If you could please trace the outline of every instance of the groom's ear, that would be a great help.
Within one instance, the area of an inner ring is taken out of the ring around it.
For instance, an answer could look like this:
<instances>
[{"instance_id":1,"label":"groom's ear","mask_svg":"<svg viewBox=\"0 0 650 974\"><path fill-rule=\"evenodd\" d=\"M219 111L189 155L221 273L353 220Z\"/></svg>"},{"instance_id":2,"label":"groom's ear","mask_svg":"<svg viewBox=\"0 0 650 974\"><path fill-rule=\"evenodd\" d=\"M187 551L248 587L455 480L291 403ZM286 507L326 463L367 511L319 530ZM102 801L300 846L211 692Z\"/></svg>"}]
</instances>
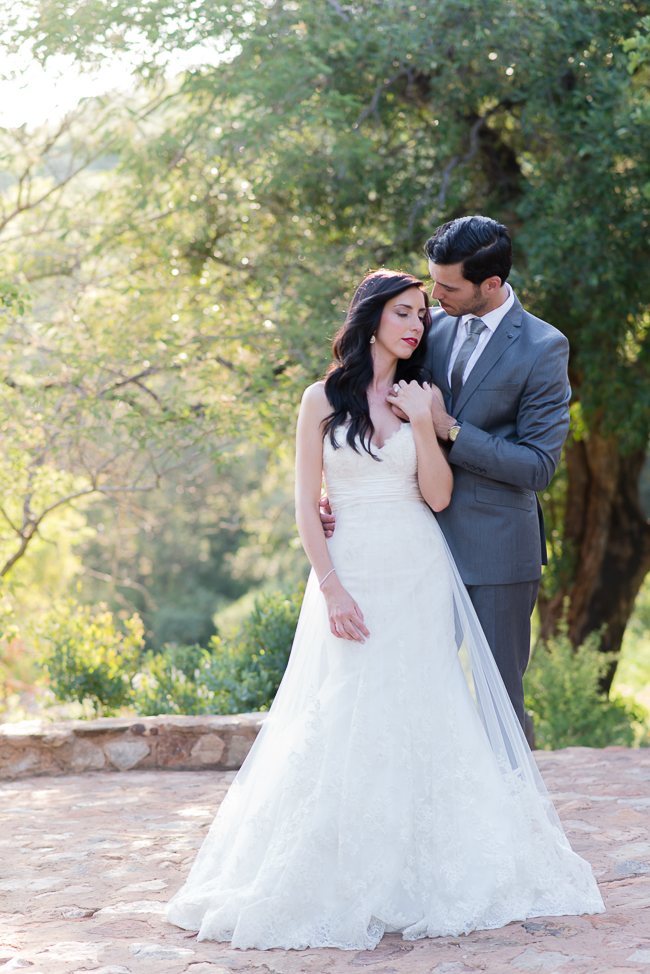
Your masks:
<instances>
[{"instance_id":1,"label":"groom's ear","mask_svg":"<svg viewBox=\"0 0 650 974\"><path fill-rule=\"evenodd\" d=\"M490 296L500 289L502 285L502 281L500 277L495 275L484 280L480 285L482 293L486 296Z\"/></svg>"}]
</instances>

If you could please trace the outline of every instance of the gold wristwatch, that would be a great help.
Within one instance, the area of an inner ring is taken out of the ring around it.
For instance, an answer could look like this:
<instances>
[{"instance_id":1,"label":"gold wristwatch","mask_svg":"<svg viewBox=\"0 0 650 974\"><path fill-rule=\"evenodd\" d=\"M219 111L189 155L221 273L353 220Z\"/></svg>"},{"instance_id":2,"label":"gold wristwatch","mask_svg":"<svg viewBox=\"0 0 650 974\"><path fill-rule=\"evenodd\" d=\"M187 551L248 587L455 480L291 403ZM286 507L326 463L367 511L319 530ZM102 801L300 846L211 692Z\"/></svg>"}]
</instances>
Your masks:
<instances>
[{"instance_id":1,"label":"gold wristwatch","mask_svg":"<svg viewBox=\"0 0 650 974\"><path fill-rule=\"evenodd\" d=\"M457 421L448 431L448 439L453 443L456 439L461 428L461 426Z\"/></svg>"}]
</instances>

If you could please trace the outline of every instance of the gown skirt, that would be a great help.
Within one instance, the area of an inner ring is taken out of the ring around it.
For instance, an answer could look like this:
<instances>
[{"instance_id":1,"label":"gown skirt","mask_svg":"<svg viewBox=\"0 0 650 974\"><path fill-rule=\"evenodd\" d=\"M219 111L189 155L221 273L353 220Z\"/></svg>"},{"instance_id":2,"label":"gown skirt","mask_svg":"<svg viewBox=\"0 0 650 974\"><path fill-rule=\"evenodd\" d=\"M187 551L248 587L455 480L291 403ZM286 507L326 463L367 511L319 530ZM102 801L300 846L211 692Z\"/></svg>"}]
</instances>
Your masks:
<instances>
[{"instance_id":1,"label":"gown skirt","mask_svg":"<svg viewBox=\"0 0 650 974\"><path fill-rule=\"evenodd\" d=\"M372 949L386 932L400 932L405 940L467 933L533 917L603 913L603 903L589 864L572 851L538 771L437 521L418 491L416 446L406 423L372 456L345 443L345 430L337 431L338 449L324 441L324 472L337 526L328 546L340 580L361 607L370 635L363 644L337 639L330 632L324 598L311 572L288 667L263 728L222 805L186 881L167 906L167 921L197 933L200 940L228 941L239 949L334 947L351 950Z\"/></svg>"}]
</instances>

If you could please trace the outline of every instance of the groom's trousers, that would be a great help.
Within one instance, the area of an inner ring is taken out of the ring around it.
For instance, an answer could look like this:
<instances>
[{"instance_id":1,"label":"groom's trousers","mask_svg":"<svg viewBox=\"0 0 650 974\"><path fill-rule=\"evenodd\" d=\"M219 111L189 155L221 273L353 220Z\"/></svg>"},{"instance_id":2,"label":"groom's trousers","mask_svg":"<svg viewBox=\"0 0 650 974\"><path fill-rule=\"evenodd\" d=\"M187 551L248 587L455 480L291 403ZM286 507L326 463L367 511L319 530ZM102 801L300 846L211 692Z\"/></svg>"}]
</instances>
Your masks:
<instances>
[{"instance_id":1,"label":"groom's trousers","mask_svg":"<svg viewBox=\"0 0 650 974\"><path fill-rule=\"evenodd\" d=\"M530 657L531 617L537 597L539 586L539 579L532 581L498 585L468 585L467 589L506 688L520 722L524 726L524 706L523 677Z\"/></svg>"}]
</instances>

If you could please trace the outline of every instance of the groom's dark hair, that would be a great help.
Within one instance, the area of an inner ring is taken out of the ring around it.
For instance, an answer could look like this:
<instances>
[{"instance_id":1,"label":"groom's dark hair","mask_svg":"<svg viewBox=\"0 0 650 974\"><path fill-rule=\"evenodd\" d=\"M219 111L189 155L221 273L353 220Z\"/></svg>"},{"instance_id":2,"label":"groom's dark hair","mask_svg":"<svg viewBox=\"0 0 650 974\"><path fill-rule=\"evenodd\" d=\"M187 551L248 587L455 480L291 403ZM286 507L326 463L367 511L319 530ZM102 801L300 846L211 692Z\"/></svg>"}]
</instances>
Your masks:
<instances>
[{"instance_id":1,"label":"groom's dark hair","mask_svg":"<svg viewBox=\"0 0 650 974\"><path fill-rule=\"evenodd\" d=\"M425 255L434 263L444 265L462 263L462 275L475 285L479 285L489 277L498 276L503 284L508 278L512 265L512 244L507 228L491 218L477 215L459 218L438 227L431 238L425 243Z\"/></svg>"}]
</instances>

